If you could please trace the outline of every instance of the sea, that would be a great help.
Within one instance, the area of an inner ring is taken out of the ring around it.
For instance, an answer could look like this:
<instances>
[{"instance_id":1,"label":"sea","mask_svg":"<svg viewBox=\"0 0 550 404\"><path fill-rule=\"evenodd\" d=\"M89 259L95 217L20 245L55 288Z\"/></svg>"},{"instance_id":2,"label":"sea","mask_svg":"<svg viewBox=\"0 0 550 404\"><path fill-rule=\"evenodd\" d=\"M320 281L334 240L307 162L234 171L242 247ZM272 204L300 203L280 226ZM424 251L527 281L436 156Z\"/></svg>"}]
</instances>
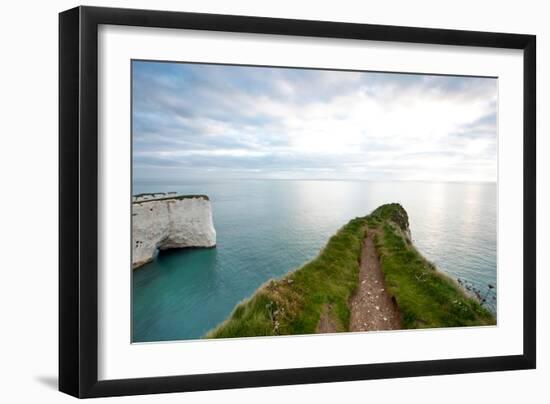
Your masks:
<instances>
[{"instance_id":1,"label":"sea","mask_svg":"<svg viewBox=\"0 0 550 404\"><path fill-rule=\"evenodd\" d=\"M361 181L309 180L241 180L184 181L164 180L134 180L132 193L176 191L180 194L207 194L212 202L213 220L217 235L217 247L210 249L184 249L163 251L151 262L132 272L132 339L133 343L199 339L229 316L235 305L253 294L255 290L269 279L280 277L315 257L333 234L351 219L366 215L384 203L399 202L408 212L413 242L419 251L439 269L486 298L485 306L497 314L497 183L371 182Z\"/></svg>"}]
</instances>

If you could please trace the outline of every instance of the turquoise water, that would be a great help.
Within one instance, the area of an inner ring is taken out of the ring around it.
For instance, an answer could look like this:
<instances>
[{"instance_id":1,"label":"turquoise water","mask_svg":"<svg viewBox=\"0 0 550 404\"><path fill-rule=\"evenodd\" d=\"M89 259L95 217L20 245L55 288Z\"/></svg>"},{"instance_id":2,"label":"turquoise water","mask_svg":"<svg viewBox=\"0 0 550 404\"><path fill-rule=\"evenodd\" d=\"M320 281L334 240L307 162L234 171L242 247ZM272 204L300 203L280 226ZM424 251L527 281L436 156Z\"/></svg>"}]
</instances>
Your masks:
<instances>
[{"instance_id":1,"label":"turquoise water","mask_svg":"<svg viewBox=\"0 0 550 404\"><path fill-rule=\"evenodd\" d=\"M496 285L496 190L496 184L329 181L226 180L207 182L134 182L134 194L146 192L176 191L182 194L208 194L212 202L214 223L217 233L217 247L213 249L193 249L164 251L154 261L133 272L133 342L142 342L191 339L199 338L226 318L238 302L249 296L263 283L273 277L279 277L314 257L338 228L356 216L364 216L381 204L392 202L400 202L408 212L413 240L418 249L441 270L474 286L484 292L489 284ZM487 305L496 312L496 301L489 299Z\"/></svg>"}]
</instances>

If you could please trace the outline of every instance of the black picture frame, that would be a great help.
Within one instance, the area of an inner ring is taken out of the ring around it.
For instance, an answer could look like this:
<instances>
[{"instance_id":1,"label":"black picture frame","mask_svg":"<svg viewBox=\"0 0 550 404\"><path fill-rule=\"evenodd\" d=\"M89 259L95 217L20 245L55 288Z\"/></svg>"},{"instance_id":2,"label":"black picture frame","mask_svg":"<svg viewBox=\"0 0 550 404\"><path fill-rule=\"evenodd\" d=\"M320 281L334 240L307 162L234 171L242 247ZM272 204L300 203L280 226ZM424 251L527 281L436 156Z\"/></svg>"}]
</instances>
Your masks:
<instances>
[{"instance_id":1,"label":"black picture frame","mask_svg":"<svg viewBox=\"0 0 550 404\"><path fill-rule=\"evenodd\" d=\"M59 391L81 398L283 385L494 371L536 368L536 108L536 36L528 35L390 26L319 21L142 10L87 7L77 7L59 14L59 355ZM523 204L523 354L519 355L473 358L273 370L98 381L98 166L98 28L100 24L218 31L350 39L517 49L523 50L523 138L524 146L523 167L524 173Z\"/></svg>"}]
</instances>

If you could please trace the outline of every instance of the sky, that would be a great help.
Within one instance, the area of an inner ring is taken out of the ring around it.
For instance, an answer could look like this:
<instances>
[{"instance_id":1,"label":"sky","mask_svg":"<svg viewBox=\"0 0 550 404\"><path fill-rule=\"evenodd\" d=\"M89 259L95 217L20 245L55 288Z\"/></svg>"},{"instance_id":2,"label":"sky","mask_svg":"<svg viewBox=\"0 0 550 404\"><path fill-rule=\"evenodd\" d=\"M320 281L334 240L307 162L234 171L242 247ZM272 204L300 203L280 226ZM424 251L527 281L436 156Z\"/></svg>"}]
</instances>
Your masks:
<instances>
[{"instance_id":1,"label":"sky","mask_svg":"<svg viewBox=\"0 0 550 404\"><path fill-rule=\"evenodd\" d=\"M133 180L152 179L327 179L383 181L431 181L494 182L497 178L497 78L483 78L324 70L132 61Z\"/></svg>"}]
</instances>

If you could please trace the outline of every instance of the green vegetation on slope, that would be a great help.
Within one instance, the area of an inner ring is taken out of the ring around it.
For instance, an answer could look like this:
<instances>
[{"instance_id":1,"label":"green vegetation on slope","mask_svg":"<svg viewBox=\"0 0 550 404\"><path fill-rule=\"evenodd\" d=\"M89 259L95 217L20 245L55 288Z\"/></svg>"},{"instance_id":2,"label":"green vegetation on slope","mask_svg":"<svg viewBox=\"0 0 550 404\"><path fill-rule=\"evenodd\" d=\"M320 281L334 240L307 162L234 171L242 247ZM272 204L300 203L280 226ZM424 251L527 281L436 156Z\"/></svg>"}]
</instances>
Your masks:
<instances>
[{"instance_id":1,"label":"green vegetation on slope","mask_svg":"<svg viewBox=\"0 0 550 404\"><path fill-rule=\"evenodd\" d=\"M329 315L339 331L349 331L350 310L349 305L350 298L357 287L362 244L365 236L365 229L375 232L375 240L388 291L396 300L402 315L402 328L428 328L495 324L495 318L473 298L469 297L453 280L435 269L412 245L408 235L409 225L407 212L398 204L387 204L380 207L366 217L353 219L335 234L316 258L297 270L278 280L271 280L259 288L252 297L238 304L227 320L207 334L206 338L223 338L274 335L309 334L315 333L324 308L329 304L331 308Z\"/></svg>"},{"instance_id":2,"label":"green vegetation on slope","mask_svg":"<svg viewBox=\"0 0 550 404\"><path fill-rule=\"evenodd\" d=\"M278 280L271 280L259 288L251 298L237 305L229 319L208 334L208 338L220 338L273 335L306 334L315 333L324 306L329 303L332 308L331 313L334 322L340 331L348 331L350 314L348 303L358 283L359 262L366 221L363 217L352 220L338 231L330 240L317 257L299 269Z\"/></svg>"},{"instance_id":3,"label":"green vegetation on slope","mask_svg":"<svg viewBox=\"0 0 550 404\"><path fill-rule=\"evenodd\" d=\"M475 299L468 296L465 292L455 281L439 271L418 252L411 243L406 233L408 229L408 218L405 210L398 204L382 205L368 217L369 230L376 233L375 239L377 250L380 256L382 270L385 278L387 290L396 300L402 315L402 328L428 328L485 325L496 324L494 316Z\"/></svg>"}]
</instances>

